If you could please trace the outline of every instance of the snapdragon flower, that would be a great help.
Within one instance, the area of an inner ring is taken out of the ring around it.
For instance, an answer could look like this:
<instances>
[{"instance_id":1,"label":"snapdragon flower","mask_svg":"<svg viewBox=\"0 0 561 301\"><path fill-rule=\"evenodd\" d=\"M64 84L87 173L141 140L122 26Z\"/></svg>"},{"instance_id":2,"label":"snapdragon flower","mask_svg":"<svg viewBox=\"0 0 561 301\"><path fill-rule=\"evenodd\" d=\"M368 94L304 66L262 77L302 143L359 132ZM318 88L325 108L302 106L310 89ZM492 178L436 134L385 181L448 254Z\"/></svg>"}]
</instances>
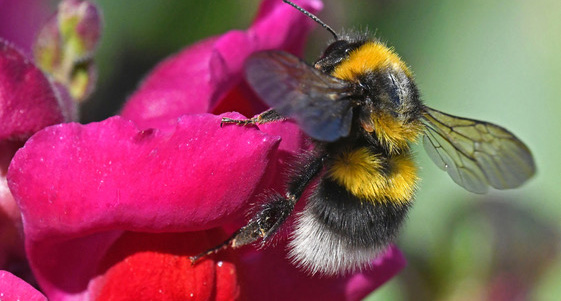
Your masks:
<instances>
[{"instance_id":1,"label":"snapdragon flower","mask_svg":"<svg viewBox=\"0 0 561 301\"><path fill-rule=\"evenodd\" d=\"M100 122L85 125L70 123L51 126L34 134L15 155L8 172L8 184L23 214L27 256L39 285L49 300L182 300L188 298L195 300L359 300L392 277L405 265L400 251L393 246L372 262L371 268L361 273L336 277L312 277L294 266L286 257L286 235L281 232L275 244L262 249L251 246L220 252L192 265L188 257L218 244L244 222L247 213L265 191L283 189L287 169L298 154L312 146L309 140L292 122L271 123L257 127L220 126L221 117L242 118L259 113L267 107L252 93L243 78L243 63L251 54L261 50L280 49L300 55L307 35L314 25L313 21L278 0L264 0L252 26L246 31L236 30L198 42L164 61L151 72L123 108L122 114ZM303 0L297 3L314 13L321 8L321 1Z\"/></svg>"}]
</instances>

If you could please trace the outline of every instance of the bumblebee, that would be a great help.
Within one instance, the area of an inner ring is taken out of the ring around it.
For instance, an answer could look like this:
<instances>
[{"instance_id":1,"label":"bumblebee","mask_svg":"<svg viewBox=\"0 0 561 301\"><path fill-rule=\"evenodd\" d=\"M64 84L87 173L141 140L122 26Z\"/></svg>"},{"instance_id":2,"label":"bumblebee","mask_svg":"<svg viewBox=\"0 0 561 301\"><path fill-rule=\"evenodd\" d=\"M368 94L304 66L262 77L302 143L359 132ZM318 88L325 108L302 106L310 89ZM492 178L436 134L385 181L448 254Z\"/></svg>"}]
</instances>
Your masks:
<instances>
[{"instance_id":1,"label":"bumblebee","mask_svg":"<svg viewBox=\"0 0 561 301\"><path fill-rule=\"evenodd\" d=\"M526 145L504 128L487 122L450 115L428 107L422 103L411 71L396 53L377 39L354 33L339 35L315 16L287 0L283 0L311 18L332 33L335 39L312 66L291 54L280 51L264 51L251 56L246 63L246 80L261 99L272 108L248 120L223 119L223 123L257 124L292 119L313 141L315 148L300 159L287 185L284 195L276 193L268 197L245 226L238 230L225 243L192 258L193 262L202 257L226 247L239 247L261 240L264 244L275 234L292 213L296 204L308 187L312 191L303 210L296 215L294 228L289 241L289 256L296 265L312 274L330 275L354 272L364 267L394 240L413 201L418 179L410 145L422 137L425 149L434 163L446 172L457 184L474 193L485 193L489 186L499 189L517 188L535 173L535 165L530 151Z\"/></svg>"}]
</instances>

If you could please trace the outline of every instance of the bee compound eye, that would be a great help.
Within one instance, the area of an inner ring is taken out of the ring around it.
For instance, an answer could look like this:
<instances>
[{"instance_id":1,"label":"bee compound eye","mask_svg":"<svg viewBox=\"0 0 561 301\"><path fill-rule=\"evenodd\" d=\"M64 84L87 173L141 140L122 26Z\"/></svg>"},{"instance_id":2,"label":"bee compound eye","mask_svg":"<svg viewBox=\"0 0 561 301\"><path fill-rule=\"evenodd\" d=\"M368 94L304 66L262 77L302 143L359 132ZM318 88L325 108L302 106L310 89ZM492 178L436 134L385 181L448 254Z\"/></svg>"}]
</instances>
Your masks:
<instances>
[{"instance_id":1,"label":"bee compound eye","mask_svg":"<svg viewBox=\"0 0 561 301\"><path fill-rule=\"evenodd\" d=\"M324 52L322 56L322 58L324 58L334 53L335 52L342 50L346 53L347 53L349 49L345 47L348 45L348 42L343 40L337 40L329 45Z\"/></svg>"}]
</instances>

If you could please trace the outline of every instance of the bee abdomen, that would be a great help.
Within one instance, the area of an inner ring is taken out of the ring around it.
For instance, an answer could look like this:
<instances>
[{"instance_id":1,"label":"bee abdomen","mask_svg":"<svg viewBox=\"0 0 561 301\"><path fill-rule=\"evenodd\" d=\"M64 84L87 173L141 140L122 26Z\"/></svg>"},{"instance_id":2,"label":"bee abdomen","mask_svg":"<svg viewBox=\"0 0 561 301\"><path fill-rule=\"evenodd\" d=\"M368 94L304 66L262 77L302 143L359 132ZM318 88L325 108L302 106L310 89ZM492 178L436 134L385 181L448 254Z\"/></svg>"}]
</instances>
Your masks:
<instances>
[{"instance_id":1,"label":"bee abdomen","mask_svg":"<svg viewBox=\"0 0 561 301\"><path fill-rule=\"evenodd\" d=\"M344 187L332 180L324 178L308 201L304 211L299 214L290 244L290 256L297 265L313 274L318 273L331 275L343 272L354 272L368 265L396 236L409 208L409 203L399 204L388 202L368 202L347 191Z\"/></svg>"}]
</instances>

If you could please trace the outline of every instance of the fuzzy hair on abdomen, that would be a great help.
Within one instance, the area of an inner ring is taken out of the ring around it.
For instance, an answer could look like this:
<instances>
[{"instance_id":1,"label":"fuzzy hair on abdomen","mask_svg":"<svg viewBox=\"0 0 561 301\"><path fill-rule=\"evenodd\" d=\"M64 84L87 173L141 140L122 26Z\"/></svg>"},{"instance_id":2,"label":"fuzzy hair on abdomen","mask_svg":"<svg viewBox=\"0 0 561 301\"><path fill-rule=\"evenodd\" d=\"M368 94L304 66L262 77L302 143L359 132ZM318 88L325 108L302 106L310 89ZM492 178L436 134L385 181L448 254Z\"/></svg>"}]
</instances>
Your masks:
<instances>
[{"instance_id":1,"label":"fuzzy hair on abdomen","mask_svg":"<svg viewBox=\"0 0 561 301\"><path fill-rule=\"evenodd\" d=\"M330 275L355 272L364 268L381 253L396 236L408 210L409 205L398 205L382 200L376 203L362 200L348 192L345 188L331 180L323 178L308 201L303 211L297 215L294 229L289 246L289 258L297 265L311 274L317 274Z\"/></svg>"}]
</instances>

